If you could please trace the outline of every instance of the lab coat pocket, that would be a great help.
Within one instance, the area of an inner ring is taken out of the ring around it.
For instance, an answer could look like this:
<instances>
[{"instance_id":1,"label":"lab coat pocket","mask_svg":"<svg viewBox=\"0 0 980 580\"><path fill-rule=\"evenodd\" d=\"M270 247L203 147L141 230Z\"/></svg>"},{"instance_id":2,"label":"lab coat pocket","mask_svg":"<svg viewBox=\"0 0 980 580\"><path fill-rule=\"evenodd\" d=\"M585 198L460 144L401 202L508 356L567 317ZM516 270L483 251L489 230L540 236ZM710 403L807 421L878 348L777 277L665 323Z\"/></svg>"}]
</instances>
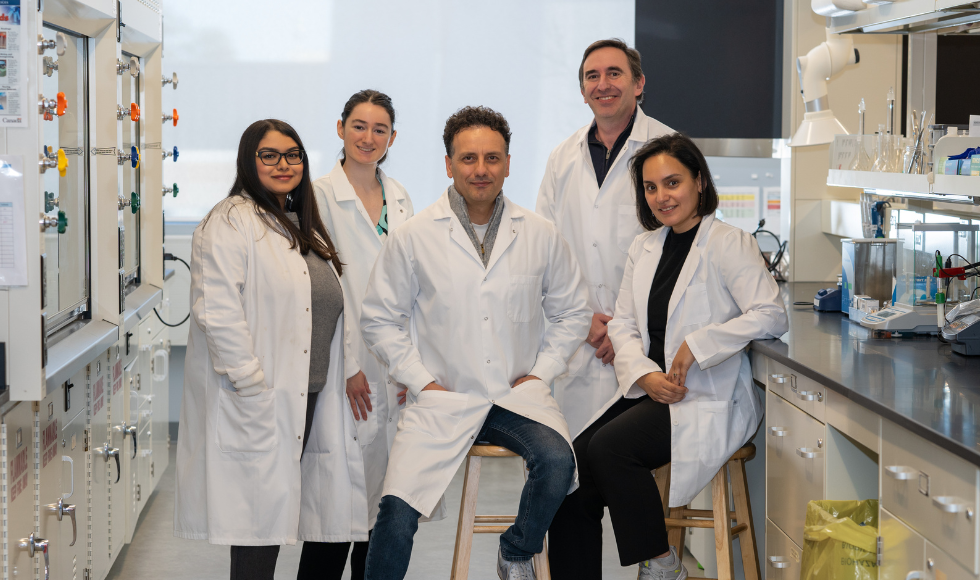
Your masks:
<instances>
[{"instance_id":1,"label":"lab coat pocket","mask_svg":"<svg viewBox=\"0 0 980 580\"><path fill-rule=\"evenodd\" d=\"M371 443L377 437L379 421L382 419L379 417L378 396L378 391L383 387L377 383L369 382L370 391L369 398L372 407L372 411L368 412L366 420L360 420L356 421L358 441L362 447Z\"/></svg>"},{"instance_id":2,"label":"lab coat pocket","mask_svg":"<svg viewBox=\"0 0 980 580\"><path fill-rule=\"evenodd\" d=\"M442 391L421 391L417 397L417 402L403 410L401 420L403 427L428 436L438 441L444 441L453 439L466 408L469 395L462 393L458 393Z\"/></svg>"},{"instance_id":3,"label":"lab coat pocket","mask_svg":"<svg viewBox=\"0 0 980 580\"><path fill-rule=\"evenodd\" d=\"M637 215L637 211L635 205L622 205L618 208L617 231L617 242L620 249L624 253L628 251L634 239L639 233L639 221Z\"/></svg>"},{"instance_id":4,"label":"lab coat pocket","mask_svg":"<svg viewBox=\"0 0 980 580\"><path fill-rule=\"evenodd\" d=\"M732 400L726 401L698 401L697 406L699 453L702 463L709 466L714 466L725 462L728 458L728 438L733 404Z\"/></svg>"},{"instance_id":5,"label":"lab coat pocket","mask_svg":"<svg viewBox=\"0 0 980 580\"><path fill-rule=\"evenodd\" d=\"M270 389L252 397L242 397L227 389L218 388L216 427L216 443L221 452L267 452L276 448L278 440L276 404L276 389Z\"/></svg>"},{"instance_id":6,"label":"lab coat pocket","mask_svg":"<svg viewBox=\"0 0 980 580\"><path fill-rule=\"evenodd\" d=\"M695 283L688 286L684 294L683 318L681 322L681 326L686 326L708 322L711 317L711 309L707 294L707 287L705 283Z\"/></svg>"},{"instance_id":7,"label":"lab coat pocket","mask_svg":"<svg viewBox=\"0 0 980 580\"><path fill-rule=\"evenodd\" d=\"M539 312L542 307L541 303L542 299L540 276L512 275L508 291L507 308L511 322L523 323L530 322L534 315L536 308Z\"/></svg>"}]
</instances>

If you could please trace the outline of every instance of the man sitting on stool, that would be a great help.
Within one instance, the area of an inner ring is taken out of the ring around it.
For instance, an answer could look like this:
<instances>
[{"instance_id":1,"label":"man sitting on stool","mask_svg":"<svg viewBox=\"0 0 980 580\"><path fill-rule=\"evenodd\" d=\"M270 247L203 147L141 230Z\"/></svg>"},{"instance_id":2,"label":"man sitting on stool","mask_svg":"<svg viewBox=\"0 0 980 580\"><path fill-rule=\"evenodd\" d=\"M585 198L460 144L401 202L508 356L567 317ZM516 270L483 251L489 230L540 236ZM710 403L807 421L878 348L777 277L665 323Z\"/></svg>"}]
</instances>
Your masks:
<instances>
[{"instance_id":1,"label":"man sitting on stool","mask_svg":"<svg viewBox=\"0 0 980 580\"><path fill-rule=\"evenodd\" d=\"M410 403L402 413L390 455L378 518L367 555L366 576L369 580L403 579L406 575L420 516L432 517L468 449L477 441L500 445L522 456L529 470L515 523L501 536L497 567L500 579L534 578L531 557L542 550L545 533L564 497L578 485L568 428L549 389L554 378L566 370L566 363L588 334L591 318L584 281L566 243L552 224L508 200L501 192L509 170L509 126L501 114L484 107L466 107L448 118L444 133L447 174L454 181L438 201L396 230L380 253L370 279L360 318L364 337L371 349L387 364L392 378L409 387Z\"/></svg>"}]
</instances>

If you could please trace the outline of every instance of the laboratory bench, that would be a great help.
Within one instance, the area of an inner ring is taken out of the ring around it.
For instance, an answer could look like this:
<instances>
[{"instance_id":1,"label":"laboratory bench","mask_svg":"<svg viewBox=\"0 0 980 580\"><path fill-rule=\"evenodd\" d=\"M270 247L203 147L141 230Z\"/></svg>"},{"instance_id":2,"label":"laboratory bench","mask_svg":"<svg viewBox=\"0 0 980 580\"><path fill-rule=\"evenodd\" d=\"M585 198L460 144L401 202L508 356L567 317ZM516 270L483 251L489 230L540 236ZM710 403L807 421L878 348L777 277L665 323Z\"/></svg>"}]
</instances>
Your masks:
<instances>
[{"instance_id":1,"label":"laboratory bench","mask_svg":"<svg viewBox=\"0 0 980 580\"><path fill-rule=\"evenodd\" d=\"M880 500L878 563L880 580L919 578L946 580L977 578L980 573L980 534L975 513L980 497L980 441L976 411L980 402L980 357L961 356L934 336L903 339L878 338L840 313L815 312L811 306L793 306L794 302L812 302L814 294L828 283L788 283L780 286L789 318L789 331L781 339L752 341L749 348L754 382L765 391L766 419L755 441L765 441L765 557L762 561L765 577L786 580L799 578L807 502L811 500Z\"/></svg>"}]
</instances>

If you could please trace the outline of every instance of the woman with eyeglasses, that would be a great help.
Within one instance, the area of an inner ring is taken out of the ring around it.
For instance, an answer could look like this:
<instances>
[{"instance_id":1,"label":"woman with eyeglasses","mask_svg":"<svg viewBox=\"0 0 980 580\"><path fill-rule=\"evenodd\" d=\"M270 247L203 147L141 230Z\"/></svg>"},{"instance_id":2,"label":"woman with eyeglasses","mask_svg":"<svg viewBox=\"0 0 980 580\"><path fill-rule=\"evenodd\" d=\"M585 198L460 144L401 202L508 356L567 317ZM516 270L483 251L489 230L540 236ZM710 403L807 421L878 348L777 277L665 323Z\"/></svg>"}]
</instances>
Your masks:
<instances>
[{"instance_id":1,"label":"woman with eyeglasses","mask_svg":"<svg viewBox=\"0 0 980 580\"><path fill-rule=\"evenodd\" d=\"M345 262L345 274L341 280L350 310L349 320L358 321L369 277L377 257L389 234L414 214L413 205L404 187L379 169L396 137L394 128L395 112L390 98L382 92L368 89L357 92L346 102L337 125L337 134L343 142L341 158L328 174L313 183L324 224ZM404 400L405 388L389 377L384 363L370 352L361 336L359 325L353 321L350 326L351 349L361 371L347 380L346 393L352 413L357 421L358 441L363 452L365 488L359 492L366 493L369 511L369 529L373 529L378 512L390 448L397 427L399 406ZM368 541L354 542L352 553L349 543L304 543L299 576L318 570L324 580L340 580L350 551L351 580L363 580Z\"/></svg>"},{"instance_id":2,"label":"woman with eyeglasses","mask_svg":"<svg viewBox=\"0 0 980 580\"><path fill-rule=\"evenodd\" d=\"M360 371L347 346L342 278L345 269L320 218L302 142L293 128L279 120L261 120L246 128L238 148L237 177L227 198L218 203L195 230L192 240L190 305L192 316L188 340L176 468L175 535L231 546L231 580L272 580L280 545L305 541L367 540L367 505L363 491L363 464L354 421L344 394L346 379Z\"/></svg>"}]
</instances>

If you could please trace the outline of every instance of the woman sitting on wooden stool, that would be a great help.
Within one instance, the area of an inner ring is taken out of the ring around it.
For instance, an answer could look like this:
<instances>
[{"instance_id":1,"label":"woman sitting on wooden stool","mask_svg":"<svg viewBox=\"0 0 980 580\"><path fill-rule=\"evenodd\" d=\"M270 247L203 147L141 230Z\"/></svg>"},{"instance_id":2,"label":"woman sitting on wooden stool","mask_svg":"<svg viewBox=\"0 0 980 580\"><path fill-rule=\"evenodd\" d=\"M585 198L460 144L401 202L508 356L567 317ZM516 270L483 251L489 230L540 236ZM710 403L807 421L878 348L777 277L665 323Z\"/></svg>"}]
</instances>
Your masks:
<instances>
[{"instance_id":1,"label":"woman sitting on wooden stool","mask_svg":"<svg viewBox=\"0 0 980 580\"><path fill-rule=\"evenodd\" d=\"M671 462L670 506L686 506L757 429L764 411L753 384L745 346L754 339L779 337L789 326L776 282L767 271L756 242L748 232L714 219L718 199L705 158L690 139L676 132L650 141L630 160L639 220L647 231L637 236L630 248L614 317L608 325L620 390L573 441L580 474L580 488L566 498L550 526L550 563L554 578L601 579L602 509L608 505L622 566L639 564L639 579L685 580L687 572L674 548L669 546L661 495L651 470Z\"/></svg>"}]
</instances>

